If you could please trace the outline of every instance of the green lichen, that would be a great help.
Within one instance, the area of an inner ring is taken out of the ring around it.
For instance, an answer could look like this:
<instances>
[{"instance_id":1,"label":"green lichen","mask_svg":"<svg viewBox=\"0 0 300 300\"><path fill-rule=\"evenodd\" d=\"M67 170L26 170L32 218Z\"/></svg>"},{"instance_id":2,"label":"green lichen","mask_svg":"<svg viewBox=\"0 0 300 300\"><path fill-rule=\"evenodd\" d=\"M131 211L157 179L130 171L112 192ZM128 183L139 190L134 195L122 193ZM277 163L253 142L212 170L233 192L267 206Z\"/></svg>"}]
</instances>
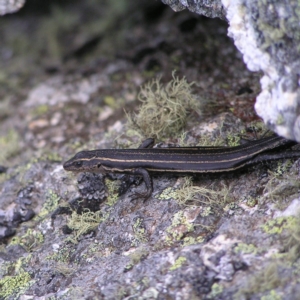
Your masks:
<instances>
[{"instance_id":1,"label":"green lichen","mask_svg":"<svg viewBox=\"0 0 300 300\"><path fill-rule=\"evenodd\" d=\"M172 219L172 224L165 231L169 234L166 238L166 242L171 244L173 241L177 241L181 240L186 233L189 233L194 231L194 224L188 221L185 215L184 216L184 211L180 211L176 213L175 213Z\"/></svg>"},{"instance_id":2,"label":"green lichen","mask_svg":"<svg viewBox=\"0 0 300 300\"><path fill-rule=\"evenodd\" d=\"M174 188L170 187L169 187L165 189L159 194L158 199L162 200L166 200L175 199L177 198L177 192Z\"/></svg>"},{"instance_id":3,"label":"green lichen","mask_svg":"<svg viewBox=\"0 0 300 300\"><path fill-rule=\"evenodd\" d=\"M138 217L132 227L135 235L135 242L140 243L146 243L148 240L146 233L146 231L143 225L143 219L139 218Z\"/></svg>"},{"instance_id":4,"label":"green lichen","mask_svg":"<svg viewBox=\"0 0 300 300\"><path fill-rule=\"evenodd\" d=\"M82 213L83 214L78 214L75 212L72 213L71 217L68 218L68 222L67 224L69 228L73 230L72 236L67 240L69 240L73 243L77 243L78 242L78 238L82 235L90 232L94 230L98 227L100 223L104 221L105 219L101 211L92 212L88 210L87 211Z\"/></svg>"},{"instance_id":5,"label":"green lichen","mask_svg":"<svg viewBox=\"0 0 300 300\"><path fill-rule=\"evenodd\" d=\"M275 260L266 266L260 271L256 274L251 277L247 280L247 284L246 287L242 288L235 296L236 299L242 299L245 294L248 299L251 295L253 295L264 292L272 290L279 286L284 280L280 278L278 270L278 264Z\"/></svg>"},{"instance_id":6,"label":"green lichen","mask_svg":"<svg viewBox=\"0 0 300 300\"><path fill-rule=\"evenodd\" d=\"M171 136L177 135L184 127L187 120L188 112L192 110L199 112L199 102L191 92L191 87L194 83L187 83L185 78L180 79L175 76L175 72L172 73L173 79L165 87L161 84L159 79L155 79L141 88L138 98L143 104L139 108L139 113L128 117L128 124L129 128L133 128L141 132L145 136L160 139Z\"/></svg>"},{"instance_id":7,"label":"green lichen","mask_svg":"<svg viewBox=\"0 0 300 300\"><path fill-rule=\"evenodd\" d=\"M246 199L246 204L247 206L252 208L256 206L258 202L257 198L251 197L253 196L248 195Z\"/></svg>"},{"instance_id":8,"label":"green lichen","mask_svg":"<svg viewBox=\"0 0 300 300\"><path fill-rule=\"evenodd\" d=\"M76 270L76 268L70 267L69 263L66 263L60 262L56 264L54 268L57 273L61 274L66 277L68 277L73 274Z\"/></svg>"},{"instance_id":9,"label":"green lichen","mask_svg":"<svg viewBox=\"0 0 300 300\"><path fill-rule=\"evenodd\" d=\"M14 236L11 240L10 244L13 245L18 245L18 244L25 248L28 252L39 246L44 242L44 238L43 234L39 231L34 229L28 229L25 234L19 237L18 236Z\"/></svg>"},{"instance_id":10,"label":"green lichen","mask_svg":"<svg viewBox=\"0 0 300 300\"><path fill-rule=\"evenodd\" d=\"M234 147L240 145L240 137L236 135L228 134L227 136L228 146L230 147Z\"/></svg>"},{"instance_id":11,"label":"green lichen","mask_svg":"<svg viewBox=\"0 0 300 300\"><path fill-rule=\"evenodd\" d=\"M36 117L46 114L49 110L49 106L45 104L41 104L43 105L40 105L36 107L34 107L34 108L31 112L32 115Z\"/></svg>"},{"instance_id":12,"label":"green lichen","mask_svg":"<svg viewBox=\"0 0 300 300\"><path fill-rule=\"evenodd\" d=\"M61 199L61 197L52 190L50 189L48 189L46 193L46 200L42 207L42 208L38 215L34 218L35 220L42 219L55 210L58 206L58 204Z\"/></svg>"},{"instance_id":13,"label":"green lichen","mask_svg":"<svg viewBox=\"0 0 300 300\"><path fill-rule=\"evenodd\" d=\"M136 265L142 260L146 258L148 256L149 252L144 248L139 248L133 252L129 254L130 261L126 266L125 268L126 270L127 271L131 269Z\"/></svg>"},{"instance_id":14,"label":"green lichen","mask_svg":"<svg viewBox=\"0 0 300 300\"><path fill-rule=\"evenodd\" d=\"M11 129L10 129L6 135L4 135L0 136L0 146L1 150L0 153L0 164L4 164L7 165L7 160L17 154L20 150L19 144L20 138L18 134L15 130Z\"/></svg>"},{"instance_id":15,"label":"green lichen","mask_svg":"<svg viewBox=\"0 0 300 300\"><path fill-rule=\"evenodd\" d=\"M256 255L258 251L258 248L256 247L252 244L239 243L234 249L235 252L239 254L240 253L247 254L251 254Z\"/></svg>"},{"instance_id":16,"label":"green lichen","mask_svg":"<svg viewBox=\"0 0 300 300\"><path fill-rule=\"evenodd\" d=\"M279 217L268 221L264 224L262 226L263 231L267 233L268 234L281 234L284 229L289 229L293 227L297 224L297 220L296 217L292 216L288 216L290 217Z\"/></svg>"},{"instance_id":17,"label":"green lichen","mask_svg":"<svg viewBox=\"0 0 300 300\"><path fill-rule=\"evenodd\" d=\"M116 202L117 202L119 198L119 194L118 191L119 185L117 181L110 180L107 178L105 178L105 184L108 191L108 195L107 199L106 204L110 206L114 206Z\"/></svg>"},{"instance_id":18,"label":"green lichen","mask_svg":"<svg viewBox=\"0 0 300 300\"><path fill-rule=\"evenodd\" d=\"M19 295L23 293L33 282L29 273L23 269L28 265L30 260L32 256L28 255L29 256L19 258L16 262L12 262L5 264L4 268L1 266L1 272L3 275L0 281L0 299L18 299ZM11 275L6 275L9 273Z\"/></svg>"},{"instance_id":19,"label":"green lichen","mask_svg":"<svg viewBox=\"0 0 300 300\"><path fill-rule=\"evenodd\" d=\"M47 256L46 259L49 260L54 260L54 261L68 264L70 260L71 255L75 252L75 249L68 245L69 246L60 247L57 251L52 254Z\"/></svg>"},{"instance_id":20,"label":"green lichen","mask_svg":"<svg viewBox=\"0 0 300 300\"><path fill-rule=\"evenodd\" d=\"M300 187L300 182L298 176L298 171L296 166L295 168L290 159L282 163L278 162L276 171L269 170L269 180L265 186L263 191L263 195L259 200L261 203L270 200L276 204L276 208L283 210L289 204L291 200L298 196L298 192Z\"/></svg>"},{"instance_id":21,"label":"green lichen","mask_svg":"<svg viewBox=\"0 0 300 300\"><path fill-rule=\"evenodd\" d=\"M284 125L285 121L284 117L280 114L277 116L276 125L280 126L278 125Z\"/></svg>"},{"instance_id":22,"label":"green lichen","mask_svg":"<svg viewBox=\"0 0 300 300\"><path fill-rule=\"evenodd\" d=\"M31 277L29 273L27 272L20 272L20 273L14 276L6 276L1 279L0 280L0 298L5 300L10 298L15 295L14 299L17 299L19 295L25 291L30 285Z\"/></svg>"},{"instance_id":23,"label":"green lichen","mask_svg":"<svg viewBox=\"0 0 300 300\"><path fill-rule=\"evenodd\" d=\"M185 257L181 257L177 258L174 264L170 267L170 271L176 270L177 269L181 267L187 260Z\"/></svg>"},{"instance_id":24,"label":"green lichen","mask_svg":"<svg viewBox=\"0 0 300 300\"><path fill-rule=\"evenodd\" d=\"M205 187L193 186L191 177L185 177L185 180L181 188L177 190L176 197L176 201L181 205L185 205L189 203L197 204L216 205L216 204L220 207L224 207L229 201L229 196L228 198L229 190L227 187L223 186L223 189L217 191Z\"/></svg>"},{"instance_id":25,"label":"green lichen","mask_svg":"<svg viewBox=\"0 0 300 300\"><path fill-rule=\"evenodd\" d=\"M282 300L282 297L280 295L279 296L275 290L271 290L268 294L261 297L260 300Z\"/></svg>"},{"instance_id":26,"label":"green lichen","mask_svg":"<svg viewBox=\"0 0 300 300\"><path fill-rule=\"evenodd\" d=\"M211 288L211 291L209 295L210 298L215 298L221 294L223 293L223 288L224 290L223 286L217 283L214 283Z\"/></svg>"},{"instance_id":27,"label":"green lichen","mask_svg":"<svg viewBox=\"0 0 300 300\"><path fill-rule=\"evenodd\" d=\"M183 241L183 245L184 247L186 246L198 244L203 243L205 240L205 238L201 236L200 236L196 238L194 237L184 237Z\"/></svg>"}]
</instances>

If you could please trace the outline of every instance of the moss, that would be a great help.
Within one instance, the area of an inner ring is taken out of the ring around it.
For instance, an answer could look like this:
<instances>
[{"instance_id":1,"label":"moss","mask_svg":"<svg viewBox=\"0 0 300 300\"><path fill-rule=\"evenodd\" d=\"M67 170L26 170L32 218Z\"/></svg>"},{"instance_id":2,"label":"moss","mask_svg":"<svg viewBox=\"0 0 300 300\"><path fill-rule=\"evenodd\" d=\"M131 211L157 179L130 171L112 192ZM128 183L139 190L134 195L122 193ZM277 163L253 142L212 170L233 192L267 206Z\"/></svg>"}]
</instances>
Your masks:
<instances>
[{"instance_id":1,"label":"moss","mask_svg":"<svg viewBox=\"0 0 300 300\"><path fill-rule=\"evenodd\" d=\"M104 99L104 103L110 107L114 109L115 108L120 107L120 106L117 102L115 98L111 96L105 96Z\"/></svg>"},{"instance_id":2,"label":"moss","mask_svg":"<svg viewBox=\"0 0 300 300\"><path fill-rule=\"evenodd\" d=\"M36 107L34 107L34 108L31 112L32 115L35 116L40 116L46 114L49 110L49 106L45 104L41 104L43 105L40 105Z\"/></svg>"},{"instance_id":3,"label":"moss","mask_svg":"<svg viewBox=\"0 0 300 300\"><path fill-rule=\"evenodd\" d=\"M187 219L184 214L184 211L180 211L176 213L175 213L172 219L172 223L166 230L169 236L166 237L166 242L170 244L174 241L178 241L182 239L185 234L194 231L194 224L190 223Z\"/></svg>"},{"instance_id":4,"label":"moss","mask_svg":"<svg viewBox=\"0 0 300 300\"><path fill-rule=\"evenodd\" d=\"M119 189L118 182L113 180L109 180L109 179L105 177L105 184L108 191L108 195L106 203L107 205L112 206L118 201L119 198L118 187Z\"/></svg>"},{"instance_id":5,"label":"moss","mask_svg":"<svg viewBox=\"0 0 300 300\"><path fill-rule=\"evenodd\" d=\"M139 218L138 217L133 225L133 229L135 236L135 240L139 243L146 243L148 241L145 229L143 226L143 219Z\"/></svg>"},{"instance_id":6,"label":"moss","mask_svg":"<svg viewBox=\"0 0 300 300\"><path fill-rule=\"evenodd\" d=\"M162 191L158 197L158 199L162 200L166 200L175 199L177 198L177 191L171 187L169 187L167 188Z\"/></svg>"},{"instance_id":7,"label":"moss","mask_svg":"<svg viewBox=\"0 0 300 300\"><path fill-rule=\"evenodd\" d=\"M56 152L55 153L52 149L51 151L48 151L44 152L40 159L43 161L60 162L62 161L62 157Z\"/></svg>"},{"instance_id":8,"label":"moss","mask_svg":"<svg viewBox=\"0 0 300 300\"><path fill-rule=\"evenodd\" d=\"M54 211L57 207L60 200L61 199L59 195L54 192L53 190L49 189L48 189L46 193L46 200L42 207L42 208L38 215L34 217L35 220L40 219L45 217L50 213Z\"/></svg>"},{"instance_id":9,"label":"moss","mask_svg":"<svg viewBox=\"0 0 300 300\"><path fill-rule=\"evenodd\" d=\"M239 243L234 249L235 253L251 254L256 255L258 251L258 248L256 247L252 244Z\"/></svg>"},{"instance_id":10,"label":"moss","mask_svg":"<svg viewBox=\"0 0 300 300\"><path fill-rule=\"evenodd\" d=\"M60 262L56 264L55 268L56 272L63 275L63 276L67 277L73 274L76 270L75 268L70 267L68 263L66 263Z\"/></svg>"},{"instance_id":11,"label":"moss","mask_svg":"<svg viewBox=\"0 0 300 300\"><path fill-rule=\"evenodd\" d=\"M149 252L144 248L139 248L141 249L138 249L132 253L129 254L130 260L130 261L126 266L125 268L127 271L131 269L142 260L146 258L148 256Z\"/></svg>"},{"instance_id":12,"label":"moss","mask_svg":"<svg viewBox=\"0 0 300 300\"><path fill-rule=\"evenodd\" d=\"M290 217L279 217L268 221L263 225L262 226L263 231L269 234L281 234L284 229L289 229L295 226L296 224L296 217L292 216L288 216Z\"/></svg>"},{"instance_id":13,"label":"moss","mask_svg":"<svg viewBox=\"0 0 300 300\"><path fill-rule=\"evenodd\" d=\"M66 246L59 248L57 252L55 252L51 255L49 255L45 258L48 260L53 260L57 262L65 263L69 263L71 255L75 252L75 249L68 245L69 246Z\"/></svg>"},{"instance_id":14,"label":"moss","mask_svg":"<svg viewBox=\"0 0 300 300\"><path fill-rule=\"evenodd\" d=\"M176 200L179 204L184 205L189 203L197 204L218 205L218 207L224 207L229 201L228 195L229 191L227 187L223 186L223 189L217 191L203 187L195 186L192 185L192 177L185 177L185 180L181 188L177 190L176 196Z\"/></svg>"},{"instance_id":15,"label":"moss","mask_svg":"<svg viewBox=\"0 0 300 300\"><path fill-rule=\"evenodd\" d=\"M229 134L227 137L228 145L230 147L232 147L240 145L240 137L238 136Z\"/></svg>"},{"instance_id":16,"label":"moss","mask_svg":"<svg viewBox=\"0 0 300 300\"><path fill-rule=\"evenodd\" d=\"M211 288L211 291L209 295L210 298L214 298L223 293L223 286L217 283L214 283Z\"/></svg>"},{"instance_id":17,"label":"moss","mask_svg":"<svg viewBox=\"0 0 300 300\"><path fill-rule=\"evenodd\" d=\"M16 236L11 239L10 245L14 245L18 244L25 248L27 250L25 251L30 251L34 248L38 247L40 245L44 242L44 237L40 231L32 229L28 229L24 235L20 237Z\"/></svg>"},{"instance_id":18,"label":"moss","mask_svg":"<svg viewBox=\"0 0 300 300\"><path fill-rule=\"evenodd\" d=\"M250 278L247 282L247 286L239 291L236 295L236 299L242 299L241 295L245 295L249 298L250 295L252 295L274 289L283 283L279 275L278 270L278 263L275 261L273 261L259 272L251 277Z\"/></svg>"},{"instance_id":19,"label":"moss","mask_svg":"<svg viewBox=\"0 0 300 300\"><path fill-rule=\"evenodd\" d=\"M271 290L268 294L261 297L260 300L282 300L282 297L280 295L279 296L275 290Z\"/></svg>"},{"instance_id":20,"label":"moss","mask_svg":"<svg viewBox=\"0 0 300 300\"><path fill-rule=\"evenodd\" d=\"M249 194L246 199L246 204L247 206L252 208L255 207L258 203L258 199L250 196Z\"/></svg>"},{"instance_id":21,"label":"moss","mask_svg":"<svg viewBox=\"0 0 300 300\"><path fill-rule=\"evenodd\" d=\"M78 214L75 212L72 213L71 217L68 218L68 227L72 229L73 231L72 237L71 237L67 240L69 240L74 243L78 243L78 238L82 235L88 233L97 228L99 224L105 220L103 216L101 211L94 212L88 211L85 212L81 214Z\"/></svg>"},{"instance_id":22,"label":"moss","mask_svg":"<svg viewBox=\"0 0 300 300\"><path fill-rule=\"evenodd\" d=\"M180 79L175 76L175 72L172 73L173 79L165 87L161 84L159 79L155 79L143 86L137 98L143 103L139 108L139 113L130 117L128 115L128 126L141 132L144 136L162 139L163 137L177 135L185 126L188 114L189 111L194 110L199 113L199 102L191 92L191 87L194 83L187 83L185 78Z\"/></svg>"},{"instance_id":23,"label":"moss","mask_svg":"<svg viewBox=\"0 0 300 300\"><path fill-rule=\"evenodd\" d=\"M283 116L280 114L277 116L276 125L284 125L285 121Z\"/></svg>"},{"instance_id":24,"label":"moss","mask_svg":"<svg viewBox=\"0 0 300 300\"><path fill-rule=\"evenodd\" d=\"M27 266L32 256L28 255L29 256L19 258L16 262L12 262L5 264L5 268L1 268L1 272L3 275L0 281L0 299L13 299L10 297L15 296L14 299L17 299L19 295L23 293L33 282L29 273L24 270L24 266ZM5 276L8 272L15 275Z\"/></svg>"},{"instance_id":25,"label":"moss","mask_svg":"<svg viewBox=\"0 0 300 300\"><path fill-rule=\"evenodd\" d=\"M265 186L263 193L264 196L260 198L260 203L264 202L269 199L269 200L273 201L278 209L284 209L290 202L292 200L298 196L298 192L300 187L300 182L298 176L298 171L296 166L292 165L290 160L286 161L287 162L277 164L277 168L274 172L269 170L269 180Z\"/></svg>"},{"instance_id":26,"label":"moss","mask_svg":"<svg viewBox=\"0 0 300 300\"><path fill-rule=\"evenodd\" d=\"M200 236L196 238L192 237L185 237L183 240L183 246L187 246L197 244L202 243L206 240L201 236Z\"/></svg>"},{"instance_id":27,"label":"moss","mask_svg":"<svg viewBox=\"0 0 300 300\"><path fill-rule=\"evenodd\" d=\"M18 134L15 130L11 129L10 129L6 135L0 136L0 149L1 147L0 156L0 164L4 164L3 163L7 164L7 160L17 154L20 150L19 144L20 138Z\"/></svg>"},{"instance_id":28,"label":"moss","mask_svg":"<svg viewBox=\"0 0 300 300\"><path fill-rule=\"evenodd\" d=\"M181 257L177 258L174 264L170 267L170 271L176 270L177 269L181 267L187 260L185 257Z\"/></svg>"},{"instance_id":29,"label":"moss","mask_svg":"<svg viewBox=\"0 0 300 300\"><path fill-rule=\"evenodd\" d=\"M17 295L18 295L25 291L30 285L31 277L29 273L27 272L20 272L20 273L14 276L5 276L4 278L0 279L0 298L3 299L7 299L11 298L12 295L15 295L18 299Z\"/></svg>"}]
</instances>

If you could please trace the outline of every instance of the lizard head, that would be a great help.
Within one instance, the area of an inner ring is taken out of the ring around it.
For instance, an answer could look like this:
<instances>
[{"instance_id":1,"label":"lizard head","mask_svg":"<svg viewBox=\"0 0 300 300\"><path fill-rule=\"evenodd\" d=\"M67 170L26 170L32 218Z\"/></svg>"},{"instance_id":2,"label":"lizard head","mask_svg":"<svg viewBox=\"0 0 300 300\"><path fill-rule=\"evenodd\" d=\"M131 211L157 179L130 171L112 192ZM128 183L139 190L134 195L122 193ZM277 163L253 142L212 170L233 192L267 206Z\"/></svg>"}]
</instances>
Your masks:
<instances>
[{"instance_id":1,"label":"lizard head","mask_svg":"<svg viewBox=\"0 0 300 300\"><path fill-rule=\"evenodd\" d=\"M63 168L67 171L78 172L93 172L98 173L102 171L101 164L97 163L96 157L94 152L92 151L80 151L82 152L78 152L74 157L67 161L63 164Z\"/></svg>"}]
</instances>

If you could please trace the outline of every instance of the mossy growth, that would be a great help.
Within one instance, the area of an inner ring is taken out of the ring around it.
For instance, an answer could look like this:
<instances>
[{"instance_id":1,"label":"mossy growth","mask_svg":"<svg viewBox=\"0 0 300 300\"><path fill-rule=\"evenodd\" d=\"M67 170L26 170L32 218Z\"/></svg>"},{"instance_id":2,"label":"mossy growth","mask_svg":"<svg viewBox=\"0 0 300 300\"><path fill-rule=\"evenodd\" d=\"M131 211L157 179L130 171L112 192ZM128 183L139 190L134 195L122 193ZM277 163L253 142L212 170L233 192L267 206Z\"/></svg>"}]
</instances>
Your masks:
<instances>
[{"instance_id":1,"label":"mossy growth","mask_svg":"<svg viewBox=\"0 0 300 300\"><path fill-rule=\"evenodd\" d=\"M6 135L0 136L0 145L1 149L0 156L0 164L4 164L3 163L7 164L7 159L11 157L12 157L18 153L20 149L19 145L19 141L20 139L18 134L15 130L11 129L10 129Z\"/></svg>"},{"instance_id":2,"label":"mossy growth","mask_svg":"<svg viewBox=\"0 0 300 300\"><path fill-rule=\"evenodd\" d=\"M245 297L242 297L246 295L247 299L251 297L250 296L255 294L260 293L271 290L277 287L283 283L284 283L282 279L280 278L278 270L278 263L275 261L273 261L256 274L252 276L248 281L247 279L247 286L243 288L235 295L235 299L240 299Z\"/></svg>"},{"instance_id":3,"label":"mossy growth","mask_svg":"<svg viewBox=\"0 0 300 300\"><path fill-rule=\"evenodd\" d=\"M143 219L139 218L138 218L134 221L136 222L132 225L135 236L135 241L139 243L146 243L148 240L146 233L146 231L143 225Z\"/></svg>"},{"instance_id":4,"label":"mossy growth","mask_svg":"<svg viewBox=\"0 0 300 300\"><path fill-rule=\"evenodd\" d=\"M288 216L290 217L279 217L268 221L263 225L262 226L263 231L269 234L280 234L282 233L284 229L289 229L294 228L297 222L297 221L296 217L292 216Z\"/></svg>"},{"instance_id":5,"label":"mossy growth","mask_svg":"<svg viewBox=\"0 0 300 300\"><path fill-rule=\"evenodd\" d=\"M172 224L165 231L169 234L166 236L166 240L167 244L171 244L175 241L180 241L184 236L186 234L194 231L194 224L188 221L184 213L184 211L180 211L176 213L175 213L172 219Z\"/></svg>"},{"instance_id":6,"label":"mossy growth","mask_svg":"<svg viewBox=\"0 0 300 300\"><path fill-rule=\"evenodd\" d=\"M268 200L273 201L278 209L283 209L289 204L291 200L298 196L298 192L300 187L300 182L298 176L298 172L297 167L294 167L290 160L283 163L278 161L277 169L273 171L269 170L269 179L263 191L263 197L261 197L259 201L262 203Z\"/></svg>"},{"instance_id":7,"label":"mossy growth","mask_svg":"<svg viewBox=\"0 0 300 300\"><path fill-rule=\"evenodd\" d=\"M71 256L75 251L76 250L69 245L71 244L66 244L66 245L59 248L58 251L57 251L52 254L47 256L46 259L49 260L53 260L57 262L64 263L68 264L70 262L70 258Z\"/></svg>"},{"instance_id":8,"label":"mossy growth","mask_svg":"<svg viewBox=\"0 0 300 300\"><path fill-rule=\"evenodd\" d=\"M49 189L48 189L46 193L46 200L42 207L42 208L38 215L34 217L35 221L37 219L42 219L52 212L56 209L60 200L61 199L59 195L54 192L53 190Z\"/></svg>"},{"instance_id":9,"label":"mossy growth","mask_svg":"<svg viewBox=\"0 0 300 300\"><path fill-rule=\"evenodd\" d=\"M72 235L68 240L69 240L73 243L77 243L80 236L88 233L96 229L100 223L104 221L106 219L103 215L101 211L91 212L93 211L87 210L81 214L78 214L74 211L71 216L68 220L68 227L73 230L73 234Z\"/></svg>"},{"instance_id":10,"label":"mossy growth","mask_svg":"<svg viewBox=\"0 0 300 300\"><path fill-rule=\"evenodd\" d=\"M31 255L27 255L29 256L19 258L17 261L8 263L1 267L2 274L0 281L0 299L18 299L18 296L24 292L33 282L29 273L24 270L24 266L28 266L29 262L31 258Z\"/></svg>"},{"instance_id":11,"label":"mossy growth","mask_svg":"<svg viewBox=\"0 0 300 300\"><path fill-rule=\"evenodd\" d=\"M177 258L174 264L170 267L170 271L176 270L177 269L181 267L187 260L185 257L181 257Z\"/></svg>"},{"instance_id":12,"label":"mossy growth","mask_svg":"<svg viewBox=\"0 0 300 300\"><path fill-rule=\"evenodd\" d=\"M142 247L143 248L139 248L135 251L129 254L130 262L126 265L125 270L128 271L134 267L136 265L142 260L146 258L147 257L149 253L146 249Z\"/></svg>"},{"instance_id":13,"label":"mossy growth","mask_svg":"<svg viewBox=\"0 0 300 300\"><path fill-rule=\"evenodd\" d=\"M181 188L177 190L175 199L180 205L195 204L204 204L212 206L224 207L228 203L230 202L229 193L229 189L224 186L221 190L215 191L215 190L204 187L197 186L193 186L192 177L185 177L184 183Z\"/></svg>"},{"instance_id":14,"label":"mossy growth","mask_svg":"<svg viewBox=\"0 0 300 300\"><path fill-rule=\"evenodd\" d=\"M214 283L211 288L211 291L209 295L208 294L209 298L215 299L218 296L223 293L223 286L218 283Z\"/></svg>"},{"instance_id":15,"label":"mossy growth","mask_svg":"<svg viewBox=\"0 0 300 300\"><path fill-rule=\"evenodd\" d=\"M19 244L20 245L26 249L26 251L30 251L35 248L42 244L44 241L44 237L40 231L34 229L30 229L30 227L26 232L25 234L20 237L16 236L11 239L10 245L15 245Z\"/></svg>"},{"instance_id":16,"label":"mossy growth","mask_svg":"<svg viewBox=\"0 0 300 300\"><path fill-rule=\"evenodd\" d=\"M30 285L31 277L29 273L27 272L20 272L20 273L14 276L6 276L1 279L0 280L0 299L4 299L4 300L8 299L12 299L13 294L15 297L14 299L17 299L19 295L27 289Z\"/></svg>"},{"instance_id":17,"label":"mossy growth","mask_svg":"<svg viewBox=\"0 0 300 300\"><path fill-rule=\"evenodd\" d=\"M107 188L108 192L108 195L106 203L107 205L112 206L117 202L119 198L119 194L118 192L119 186L118 181L107 179L109 178L105 178L105 184Z\"/></svg>"},{"instance_id":18,"label":"mossy growth","mask_svg":"<svg viewBox=\"0 0 300 300\"><path fill-rule=\"evenodd\" d=\"M39 105L33 108L33 110L31 112L32 115L36 117L41 116L45 114L49 111L49 105L45 104L41 104L43 105Z\"/></svg>"},{"instance_id":19,"label":"mossy growth","mask_svg":"<svg viewBox=\"0 0 300 300\"><path fill-rule=\"evenodd\" d=\"M186 123L188 115L190 111L195 111L200 115L199 102L194 94L192 94L191 88L194 83L188 83L185 78L180 79L175 76L175 72L172 73L173 79L166 85L160 84L160 79L154 79L141 88L138 98L143 104L139 108L138 114L128 116L128 123L129 127L139 131L146 137L152 137L160 140L166 137L177 135L184 127Z\"/></svg>"},{"instance_id":20,"label":"mossy growth","mask_svg":"<svg viewBox=\"0 0 300 300\"><path fill-rule=\"evenodd\" d=\"M274 290L272 290L267 294L265 295L260 298L262 300L280 300L284 299Z\"/></svg>"},{"instance_id":21,"label":"mossy growth","mask_svg":"<svg viewBox=\"0 0 300 300\"><path fill-rule=\"evenodd\" d=\"M247 254L251 254L256 255L258 251L258 248L256 247L252 244L239 243L234 249L234 252L238 254L240 253Z\"/></svg>"}]
</instances>

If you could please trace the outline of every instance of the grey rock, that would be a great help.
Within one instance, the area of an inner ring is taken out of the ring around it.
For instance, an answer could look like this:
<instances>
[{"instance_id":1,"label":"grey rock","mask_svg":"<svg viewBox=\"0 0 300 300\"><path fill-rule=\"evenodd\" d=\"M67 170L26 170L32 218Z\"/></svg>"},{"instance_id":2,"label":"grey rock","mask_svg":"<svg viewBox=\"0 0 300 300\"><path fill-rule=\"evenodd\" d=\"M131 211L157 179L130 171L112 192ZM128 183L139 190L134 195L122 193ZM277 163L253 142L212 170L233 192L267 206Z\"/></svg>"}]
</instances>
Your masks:
<instances>
[{"instance_id":1,"label":"grey rock","mask_svg":"<svg viewBox=\"0 0 300 300\"><path fill-rule=\"evenodd\" d=\"M0 3L0 15L4 15L9 13L13 13L17 11L22 7L24 6L25 0L1 0Z\"/></svg>"},{"instance_id":2,"label":"grey rock","mask_svg":"<svg viewBox=\"0 0 300 300\"><path fill-rule=\"evenodd\" d=\"M185 9L189 9L189 10L198 14L213 18L218 17L225 20L225 16L224 9L220 0L211 0L213 1L205 0L201 1L197 0L162 0L162 2L168 5L175 11L180 11Z\"/></svg>"},{"instance_id":3,"label":"grey rock","mask_svg":"<svg viewBox=\"0 0 300 300\"><path fill-rule=\"evenodd\" d=\"M234 40L236 46L242 52L244 60L249 70L254 71L263 71L263 76L261 79L261 86L262 90L257 99L255 107L258 114L270 128L282 136L300 141L300 120L298 115L300 98L299 79L299 69L300 65L299 54L299 2L290 0L284 2L235 0L237 1L223 0L222 2L226 10L226 16L229 22L229 34Z\"/></svg>"}]
</instances>

